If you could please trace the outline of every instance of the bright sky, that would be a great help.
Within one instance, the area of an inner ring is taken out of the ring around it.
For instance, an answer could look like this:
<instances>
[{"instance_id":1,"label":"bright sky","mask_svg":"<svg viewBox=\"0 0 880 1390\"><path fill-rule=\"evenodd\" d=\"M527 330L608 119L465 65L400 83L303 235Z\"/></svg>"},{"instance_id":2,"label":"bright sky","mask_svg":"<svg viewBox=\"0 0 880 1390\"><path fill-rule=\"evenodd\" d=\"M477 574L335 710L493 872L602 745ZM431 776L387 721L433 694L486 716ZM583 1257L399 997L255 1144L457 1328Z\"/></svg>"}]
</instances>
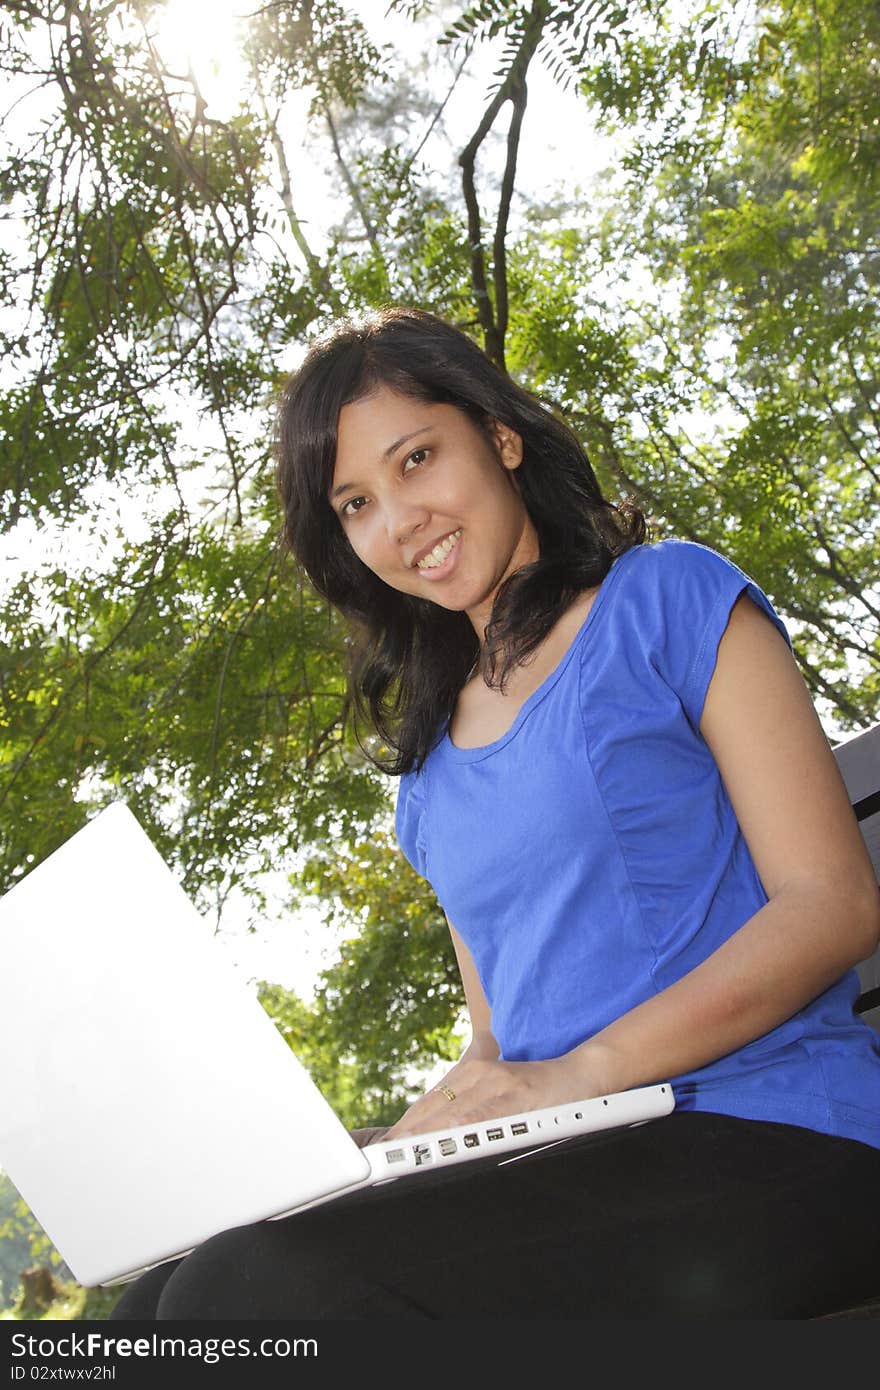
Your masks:
<instances>
[{"instance_id":1,"label":"bright sky","mask_svg":"<svg viewBox=\"0 0 880 1390\"><path fill-rule=\"evenodd\" d=\"M300 909L294 917L267 923L254 932L249 932L246 925L253 910L240 894L226 903L216 938L225 955L247 981L277 983L294 991L301 999L310 999L322 969L327 967L336 956L339 938L321 922L319 913ZM283 875L279 875L277 888L279 899L283 898L287 884Z\"/></svg>"},{"instance_id":2,"label":"bright sky","mask_svg":"<svg viewBox=\"0 0 880 1390\"><path fill-rule=\"evenodd\" d=\"M536 59L529 71L529 105L521 136L518 185L536 197L577 180L586 180L614 158L614 142L596 135L586 104L571 90L566 92ZM232 114L246 93L243 68L238 53L238 16L249 11L239 0L170 0L163 20L157 26L157 44L170 65L184 71L191 63L210 114L222 119ZM442 120L456 153L474 132L476 121L485 104L499 48L487 44L472 57ZM421 61L425 29L388 10L385 0L345 0L345 8L359 15L377 47L390 44L396 53L411 56L414 63ZM298 176L305 171L298 163Z\"/></svg>"}]
</instances>

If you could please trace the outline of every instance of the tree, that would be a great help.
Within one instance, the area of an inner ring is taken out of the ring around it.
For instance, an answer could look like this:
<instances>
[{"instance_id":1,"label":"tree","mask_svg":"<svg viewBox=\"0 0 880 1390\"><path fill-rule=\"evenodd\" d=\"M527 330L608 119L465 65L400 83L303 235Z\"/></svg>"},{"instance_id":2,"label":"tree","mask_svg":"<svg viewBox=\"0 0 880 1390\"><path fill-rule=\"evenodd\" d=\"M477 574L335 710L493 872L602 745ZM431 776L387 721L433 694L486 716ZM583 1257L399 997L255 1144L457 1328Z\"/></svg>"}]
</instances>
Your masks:
<instances>
[{"instance_id":1,"label":"tree","mask_svg":"<svg viewBox=\"0 0 880 1390\"><path fill-rule=\"evenodd\" d=\"M280 376L271 349L315 315L310 285L273 238L255 183L268 158L269 132L246 112L224 124L209 119L194 83L164 73L148 33L155 6L51 4L10 7L8 62L19 82L39 80L43 103L41 144L22 138L6 164L5 189L28 237L5 262L6 292L17 301L17 321L5 344L14 382L0 402L0 419L11 446L3 461L5 520L13 528L31 517L60 536L94 511L87 562L54 564L13 584L0 614L3 635L0 880L7 884L83 822L90 808L123 792L202 902L221 900L247 867L292 850L330 822L365 823L382 803L383 788L344 742L343 634L320 602L278 558L266 400ZM135 487L148 518L136 540L126 537L104 499Z\"/></svg>"},{"instance_id":2,"label":"tree","mask_svg":"<svg viewBox=\"0 0 880 1390\"><path fill-rule=\"evenodd\" d=\"M465 1001L445 919L428 885L417 876L398 851L389 832L376 831L369 842L345 843L311 856L299 877L299 886L325 904L325 921L334 927L348 929L336 963L324 972L314 1007L319 1036L328 1039L331 1058L351 1051L359 1094L367 1098L368 1112L359 1112L358 1123L389 1123L414 1096L419 1077L440 1057L453 1061L461 1049L460 1015Z\"/></svg>"},{"instance_id":3,"label":"tree","mask_svg":"<svg viewBox=\"0 0 880 1390\"><path fill-rule=\"evenodd\" d=\"M676 33L642 35L620 50L609 44L585 80L609 120L623 121L634 134L621 182L609 201L599 265L604 274L619 266L612 318L630 349L630 386L617 397L617 420L609 419L609 396L587 407L590 441L673 532L716 545L762 581L792 623L800 666L827 720L845 733L877 719L880 672L878 561L880 419L878 381L877 238L880 231L877 164L878 94L876 75L880 22L876 7L781 0L752 12L748 5L700 7Z\"/></svg>"},{"instance_id":4,"label":"tree","mask_svg":"<svg viewBox=\"0 0 880 1390\"><path fill-rule=\"evenodd\" d=\"M77 526L88 543L85 562L63 554L9 586L0 610L5 649L0 666L0 884L9 885L109 798L122 792L205 906L221 903L243 874L338 832L366 831L388 797L349 736L341 661L345 636L294 569L280 566L271 471L271 406L287 344L303 342L332 315L389 299L414 299L482 327L492 352L504 355L504 251L528 64L543 44L559 63L586 32L578 7L557 3L487 3L459 17L444 37L464 44L464 59L484 37L502 39L498 85L463 156L465 213L452 206L409 133L389 142L387 118L413 90L336 0L293 0L257 11L246 37L253 98L229 120L213 118L193 74L177 77L164 66L155 33L162 5L131 0L38 0L4 6L5 68L15 91L2 184L18 238L0 266L7 299L16 307L4 337L9 385L0 395L0 424L6 439L0 524L16 535L30 523L62 545ZM347 206L318 245L296 197L284 108L303 91L333 162L332 189ZM475 158L506 105L514 108L489 267L476 233ZM134 490L143 513L133 539L113 511ZM493 275L491 307L481 287Z\"/></svg>"}]
</instances>

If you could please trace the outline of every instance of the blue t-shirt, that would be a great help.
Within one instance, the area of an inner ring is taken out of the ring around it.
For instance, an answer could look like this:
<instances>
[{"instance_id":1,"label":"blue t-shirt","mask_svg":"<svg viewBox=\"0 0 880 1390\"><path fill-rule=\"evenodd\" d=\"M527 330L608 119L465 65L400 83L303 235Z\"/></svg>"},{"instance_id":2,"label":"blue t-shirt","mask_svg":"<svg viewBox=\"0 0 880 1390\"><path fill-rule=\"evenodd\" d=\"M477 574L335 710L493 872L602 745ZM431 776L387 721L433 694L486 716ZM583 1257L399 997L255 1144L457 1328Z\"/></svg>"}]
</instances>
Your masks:
<instances>
[{"instance_id":1,"label":"blue t-shirt","mask_svg":"<svg viewBox=\"0 0 880 1390\"><path fill-rule=\"evenodd\" d=\"M743 590L767 614L791 646L787 630L765 595L740 568L707 546L668 539L634 547L615 560L565 657L522 706L508 732L487 746L459 749L445 732L419 771L400 778L396 820L398 843L417 872L427 880L472 954L492 1015L492 1027L504 1060L538 1060L562 1055L702 962L768 901L711 751L699 731L703 705L731 608ZM790 1123L880 1146L880 1035L853 1015L858 979L851 970L798 1014L751 1043L693 1072L671 1078L678 1108Z\"/></svg>"}]
</instances>

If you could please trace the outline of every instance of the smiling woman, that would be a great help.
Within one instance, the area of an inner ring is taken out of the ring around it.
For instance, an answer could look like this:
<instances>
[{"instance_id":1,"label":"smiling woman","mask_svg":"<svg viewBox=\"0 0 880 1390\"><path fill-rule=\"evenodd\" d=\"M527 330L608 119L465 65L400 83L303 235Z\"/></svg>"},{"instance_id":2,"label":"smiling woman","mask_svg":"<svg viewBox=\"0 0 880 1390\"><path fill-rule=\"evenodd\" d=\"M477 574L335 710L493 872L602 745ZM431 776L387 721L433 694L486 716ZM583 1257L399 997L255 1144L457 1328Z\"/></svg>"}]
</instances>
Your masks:
<instances>
[{"instance_id":1,"label":"smiling woman","mask_svg":"<svg viewBox=\"0 0 880 1390\"><path fill-rule=\"evenodd\" d=\"M288 385L279 415L279 478L288 542L318 589L352 621L360 635L353 675L353 697L366 723L378 732L390 753L385 770L404 773L424 759L473 673L483 689L503 693L545 642L556 621L585 593L596 589L616 556L645 537L643 515L626 501L616 504L604 498L574 433L543 405L503 374L454 327L419 310L388 309L319 340Z\"/></svg>"},{"instance_id":2,"label":"smiling woman","mask_svg":"<svg viewBox=\"0 0 880 1390\"><path fill-rule=\"evenodd\" d=\"M340 412L336 461L330 496L355 555L393 590L422 597L451 610L466 613L479 638L488 624L497 591L508 577L540 556L537 535L516 484L515 474L523 458L520 434L496 419L480 425L454 405L419 400L381 386L346 404Z\"/></svg>"},{"instance_id":3,"label":"smiling woman","mask_svg":"<svg viewBox=\"0 0 880 1390\"><path fill-rule=\"evenodd\" d=\"M665 1082L676 1098L672 1114L562 1141L504 1163L485 1153L456 1169L429 1168L286 1219L227 1230L123 1295L113 1318L700 1318L809 1317L857 1302L876 1289L880 1230L865 1223L880 1181L880 1038L853 1012L860 985L853 966L874 951L880 930L876 877L842 780L795 662L786 626L756 582L720 553L688 540L647 541L642 513L604 498L578 438L451 325L416 309L390 308L337 326L311 350L280 402L279 479L288 542L320 591L353 620L361 651L353 686L396 757L398 845L446 911L472 1028L458 1062L403 1113L382 1140L420 1157L489 1120L488 1143L504 1122Z\"/></svg>"}]
</instances>

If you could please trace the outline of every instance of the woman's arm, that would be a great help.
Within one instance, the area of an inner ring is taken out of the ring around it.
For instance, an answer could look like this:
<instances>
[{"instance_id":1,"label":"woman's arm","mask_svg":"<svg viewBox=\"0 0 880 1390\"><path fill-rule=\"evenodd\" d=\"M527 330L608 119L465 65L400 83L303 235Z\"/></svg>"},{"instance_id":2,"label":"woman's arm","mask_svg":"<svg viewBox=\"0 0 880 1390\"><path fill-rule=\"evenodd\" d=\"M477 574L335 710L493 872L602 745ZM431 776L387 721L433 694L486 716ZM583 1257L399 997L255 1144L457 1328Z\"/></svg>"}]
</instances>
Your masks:
<instances>
[{"instance_id":1,"label":"woman's arm","mask_svg":"<svg viewBox=\"0 0 880 1390\"><path fill-rule=\"evenodd\" d=\"M789 1017L875 949L880 933L880 892L842 777L794 659L771 621L744 595L735 605L721 643L700 726L717 763L768 900L725 944L685 977L605 1029L568 1057L600 1078L600 1090L616 1090L689 1071L747 1043Z\"/></svg>"},{"instance_id":2,"label":"woman's arm","mask_svg":"<svg viewBox=\"0 0 880 1390\"><path fill-rule=\"evenodd\" d=\"M457 1075L455 1117L461 1123L647 1084L696 1069L764 1034L797 1011L873 950L880 935L880 898L874 872L838 768L794 658L771 621L744 595L734 607L721 642L701 721L701 731L715 758L769 901L726 942L688 975L620 1018L563 1057L542 1062L508 1063L464 1060ZM420 1113L423 1130L444 1122L442 1106L431 1095L432 1109Z\"/></svg>"}]
</instances>

